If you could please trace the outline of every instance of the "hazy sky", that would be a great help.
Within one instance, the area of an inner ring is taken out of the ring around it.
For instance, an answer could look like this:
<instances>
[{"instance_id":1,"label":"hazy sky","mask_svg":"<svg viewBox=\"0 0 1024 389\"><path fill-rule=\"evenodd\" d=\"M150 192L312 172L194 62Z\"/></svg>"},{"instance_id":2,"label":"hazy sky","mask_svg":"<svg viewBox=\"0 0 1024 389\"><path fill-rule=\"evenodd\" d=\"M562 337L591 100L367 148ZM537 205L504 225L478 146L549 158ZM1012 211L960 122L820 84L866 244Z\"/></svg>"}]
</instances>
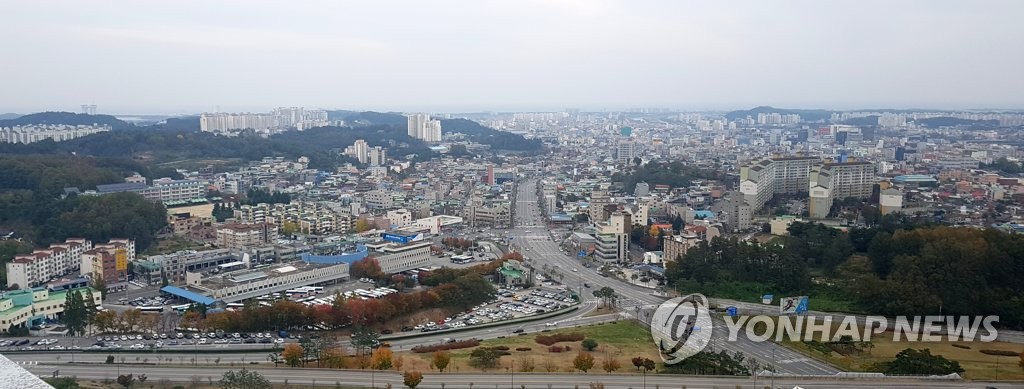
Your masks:
<instances>
[{"instance_id":1,"label":"hazy sky","mask_svg":"<svg viewBox=\"0 0 1024 389\"><path fill-rule=\"evenodd\" d=\"M907 107L1024 108L1024 1L660 1L542 0L494 1L129 1L5 1L0 4L0 112L77 110L80 104L95 103L103 113L184 113L206 111L266 111L276 106L422 111L605 109L644 107L715 109L763 105L830 108Z\"/></svg>"}]
</instances>

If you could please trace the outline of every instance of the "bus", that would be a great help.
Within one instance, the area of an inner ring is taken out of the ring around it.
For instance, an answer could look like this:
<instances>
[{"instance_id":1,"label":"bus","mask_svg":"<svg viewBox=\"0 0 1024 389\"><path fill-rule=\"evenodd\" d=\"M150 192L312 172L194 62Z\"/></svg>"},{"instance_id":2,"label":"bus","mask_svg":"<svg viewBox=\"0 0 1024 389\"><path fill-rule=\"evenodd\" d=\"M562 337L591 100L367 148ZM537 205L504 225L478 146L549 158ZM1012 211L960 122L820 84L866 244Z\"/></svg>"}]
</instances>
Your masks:
<instances>
[{"instance_id":1,"label":"bus","mask_svg":"<svg viewBox=\"0 0 1024 389\"><path fill-rule=\"evenodd\" d=\"M143 312L163 312L165 307L161 306L141 306L143 307L138 307L139 310Z\"/></svg>"},{"instance_id":2,"label":"bus","mask_svg":"<svg viewBox=\"0 0 1024 389\"><path fill-rule=\"evenodd\" d=\"M174 311L179 312L183 312L187 310L190 306L190 304L184 304L182 305L173 306L171 307Z\"/></svg>"},{"instance_id":3,"label":"bus","mask_svg":"<svg viewBox=\"0 0 1024 389\"><path fill-rule=\"evenodd\" d=\"M225 305L228 308L242 308L246 305L242 303L229 303Z\"/></svg>"}]
</instances>

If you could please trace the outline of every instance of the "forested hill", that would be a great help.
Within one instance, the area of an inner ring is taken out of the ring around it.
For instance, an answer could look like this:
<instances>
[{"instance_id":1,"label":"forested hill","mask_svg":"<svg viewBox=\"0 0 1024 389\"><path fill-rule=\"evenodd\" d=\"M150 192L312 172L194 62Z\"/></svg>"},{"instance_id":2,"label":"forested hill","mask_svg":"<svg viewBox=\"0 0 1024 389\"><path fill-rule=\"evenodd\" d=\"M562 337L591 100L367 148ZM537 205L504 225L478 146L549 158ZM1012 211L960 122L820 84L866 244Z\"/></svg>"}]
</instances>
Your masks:
<instances>
[{"instance_id":1,"label":"forested hill","mask_svg":"<svg viewBox=\"0 0 1024 389\"><path fill-rule=\"evenodd\" d=\"M41 124L91 125L95 124L102 125L108 125L115 129L122 129L133 128L133 125L109 115L95 115L79 114L68 112L42 112L22 116L12 119L0 120L0 127L9 127L22 125Z\"/></svg>"},{"instance_id":2,"label":"forested hill","mask_svg":"<svg viewBox=\"0 0 1024 389\"><path fill-rule=\"evenodd\" d=\"M745 118L749 116L756 119L759 113L764 113L795 114L800 114L802 121L809 121L828 120L832 112L827 110L817 109L791 109L777 108L769 106L761 106L746 110L740 110L728 112L725 117L729 120L736 120Z\"/></svg>"},{"instance_id":3,"label":"forested hill","mask_svg":"<svg viewBox=\"0 0 1024 389\"><path fill-rule=\"evenodd\" d=\"M543 147L541 140L525 139L523 136L490 128L468 119L442 119L441 124L443 133L458 133L465 134L468 140L478 143L488 145L495 150L518 151L540 151ZM401 114L392 112L384 113L378 112L328 111L330 120L344 120L346 124L355 126L364 125L387 125L406 128L407 118Z\"/></svg>"},{"instance_id":4,"label":"forested hill","mask_svg":"<svg viewBox=\"0 0 1024 389\"><path fill-rule=\"evenodd\" d=\"M327 170L352 161L349 157L340 155L340 151L354 143L358 139L364 139L372 146L389 147L389 154L398 157L415 154L414 159L422 160L432 158L432 152L422 141L408 137L405 129L392 126L366 126L362 127L327 127L288 132L265 138L253 136L224 137L208 133L176 130L115 130L62 142L44 141L27 144L0 144L0 154L72 154L105 157L130 157L155 162L163 162L187 159L218 158L237 158L247 160L257 160L267 156L283 156L289 158L309 156L312 167Z\"/></svg>"},{"instance_id":5,"label":"forested hill","mask_svg":"<svg viewBox=\"0 0 1024 389\"><path fill-rule=\"evenodd\" d=\"M461 133L466 135L468 139L474 142L489 145L496 150L521 151L540 151L543 147L542 141L535 139L525 139L523 136L504 131L500 131L484 126L474 121L463 119L450 119L446 120L441 120L442 132L448 132Z\"/></svg>"}]
</instances>

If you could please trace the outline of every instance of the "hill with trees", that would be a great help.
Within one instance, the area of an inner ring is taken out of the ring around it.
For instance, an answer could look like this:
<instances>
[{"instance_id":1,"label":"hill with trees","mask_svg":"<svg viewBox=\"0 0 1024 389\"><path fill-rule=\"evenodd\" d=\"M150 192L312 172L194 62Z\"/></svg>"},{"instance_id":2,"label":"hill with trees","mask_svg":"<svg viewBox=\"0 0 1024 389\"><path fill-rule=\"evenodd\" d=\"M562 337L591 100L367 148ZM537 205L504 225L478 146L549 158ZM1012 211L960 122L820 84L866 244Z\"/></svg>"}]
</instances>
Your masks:
<instances>
[{"instance_id":1,"label":"hill with trees","mask_svg":"<svg viewBox=\"0 0 1024 389\"><path fill-rule=\"evenodd\" d=\"M612 174L612 182L622 182L625 191L632 194L637 183L645 182L651 185L668 185L674 188L687 187L695 180L704 179L720 179L715 172L688 165L679 161L670 162L652 162L639 166L634 167L632 171Z\"/></svg>"},{"instance_id":2,"label":"hill with trees","mask_svg":"<svg viewBox=\"0 0 1024 389\"><path fill-rule=\"evenodd\" d=\"M499 131L482 125L474 121L463 119L446 119L441 121L442 131L447 132L465 134L470 141L491 146L495 150L505 150L510 151L533 152L543 150L543 143L537 139L527 139L520 135L504 131Z\"/></svg>"},{"instance_id":3,"label":"hill with trees","mask_svg":"<svg viewBox=\"0 0 1024 389\"><path fill-rule=\"evenodd\" d=\"M0 120L0 127L9 127L22 125L41 124L91 125L95 124L102 125L108 125L115 129L125 129L134 127L133 125L109 115L96 115L80 114L68 112L43 112L39 113L35 113L4 120Z\"/></svg>"}]
</instances>

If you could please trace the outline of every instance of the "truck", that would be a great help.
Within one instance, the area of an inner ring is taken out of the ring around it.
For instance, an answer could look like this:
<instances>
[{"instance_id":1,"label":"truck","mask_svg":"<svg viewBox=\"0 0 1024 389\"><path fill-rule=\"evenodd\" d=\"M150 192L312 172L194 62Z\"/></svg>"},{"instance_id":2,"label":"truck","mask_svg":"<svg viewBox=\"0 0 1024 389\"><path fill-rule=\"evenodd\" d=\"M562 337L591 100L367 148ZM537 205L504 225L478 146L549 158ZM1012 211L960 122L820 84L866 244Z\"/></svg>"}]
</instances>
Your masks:
<instances>
[{"instance_id":1,"label":"truck","mask_svg":"<svg viewBox=\"0 0 1024 389\"><path fill-rule=\"evenodd\" d=\"M278 335L280 338L287 339L289 336L288 332L284 330L279 330L278 333Z\"/></svg>"}]
</instances>

